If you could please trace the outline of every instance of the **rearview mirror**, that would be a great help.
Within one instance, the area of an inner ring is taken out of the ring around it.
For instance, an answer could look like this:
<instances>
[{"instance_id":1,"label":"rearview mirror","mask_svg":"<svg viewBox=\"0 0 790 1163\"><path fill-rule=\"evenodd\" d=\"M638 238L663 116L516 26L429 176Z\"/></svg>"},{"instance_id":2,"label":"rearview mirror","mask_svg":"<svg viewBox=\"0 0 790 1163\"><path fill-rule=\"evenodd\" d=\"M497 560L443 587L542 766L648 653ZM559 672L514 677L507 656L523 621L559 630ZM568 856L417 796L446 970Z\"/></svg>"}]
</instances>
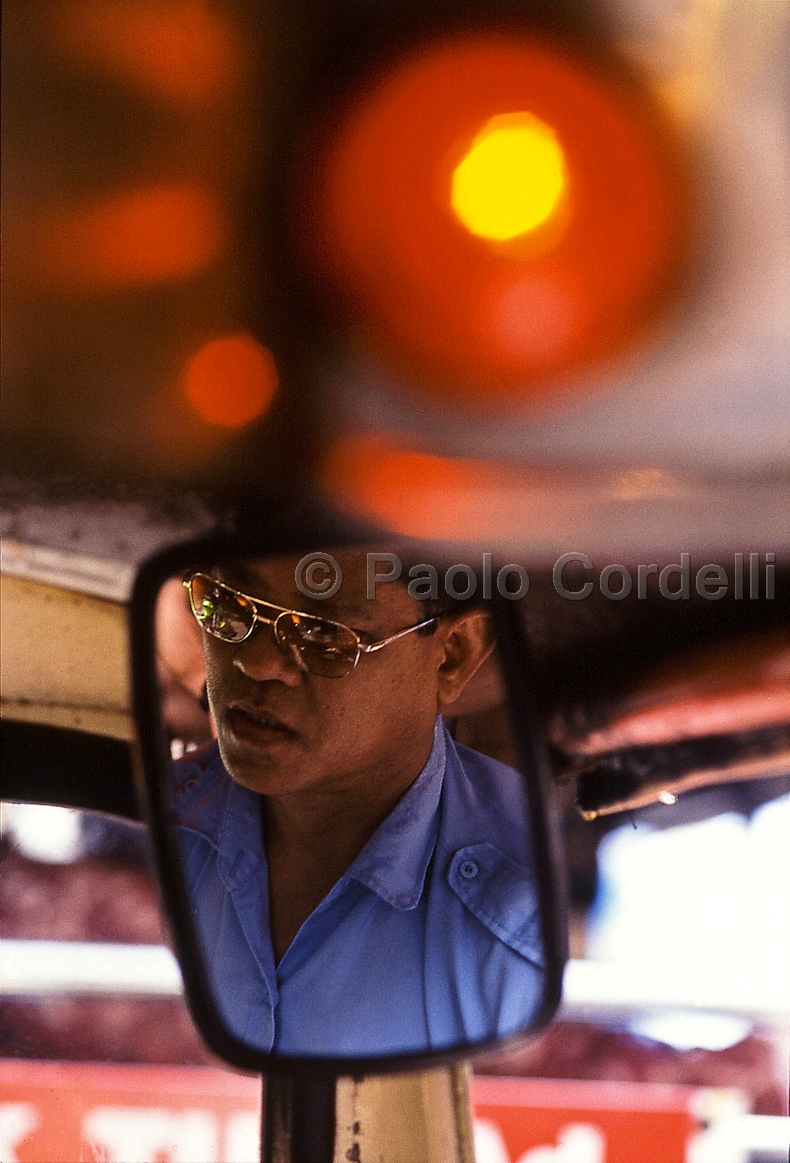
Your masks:
<instances>
[{"instance_id":1,"label":"rearview mirror","mask_svg":"<svg viewBox=\"0 0 790 1163\"><path fill-rule=\"evenodd\" d=\"M214 1051L243 1068L264 1069L310 1058L349 1071L413 1067L418 1060L459 1058L503 1039L518 1040L544 1027L558 1006L565 953L551 809L552 783L544 729L530 707L531 672L517 606L522 567L500 566L494 586L424 547L391 545L329 531L320 537L266 536L204 540L159 555L141 571L133 604L135 691L151 825L163 892L190 1002L201 1030Z\"/></svg>"}]
</instances>

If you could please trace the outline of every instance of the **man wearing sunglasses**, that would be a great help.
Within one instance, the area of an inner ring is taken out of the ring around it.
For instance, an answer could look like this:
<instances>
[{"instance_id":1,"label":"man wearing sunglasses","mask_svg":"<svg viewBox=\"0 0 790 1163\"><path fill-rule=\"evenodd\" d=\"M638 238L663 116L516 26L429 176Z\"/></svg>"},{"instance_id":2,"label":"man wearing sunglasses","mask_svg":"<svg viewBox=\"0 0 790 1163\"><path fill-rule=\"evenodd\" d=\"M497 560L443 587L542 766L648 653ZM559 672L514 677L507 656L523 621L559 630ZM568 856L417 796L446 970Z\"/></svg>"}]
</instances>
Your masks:
<instances>
[{"instance_id":1,"label":"man wearing sunglasses","mask_svg":"<svg viewBox=\"0 0 790 1163\"><path fill-rule=\"evenodd\" d=\"M442 723L494 647L490 621L483 609L464 603L439 610L411 597L404 584L377 585L375 601L366 597L367 565L364 551L337 551L343 570L343 587L328 601L306 599L295 583L296 558L240 562L192 575L186 582L193 612L204 632L208 697L218 741L173 767L186 880L221 1013L240 1039L272 1052L359 1056L414 1052L499 1036L523 1026L540 1001L543 977L540 927L527 847L523 779L512 769L454 744Z\"/></svg>"}]
</instances>

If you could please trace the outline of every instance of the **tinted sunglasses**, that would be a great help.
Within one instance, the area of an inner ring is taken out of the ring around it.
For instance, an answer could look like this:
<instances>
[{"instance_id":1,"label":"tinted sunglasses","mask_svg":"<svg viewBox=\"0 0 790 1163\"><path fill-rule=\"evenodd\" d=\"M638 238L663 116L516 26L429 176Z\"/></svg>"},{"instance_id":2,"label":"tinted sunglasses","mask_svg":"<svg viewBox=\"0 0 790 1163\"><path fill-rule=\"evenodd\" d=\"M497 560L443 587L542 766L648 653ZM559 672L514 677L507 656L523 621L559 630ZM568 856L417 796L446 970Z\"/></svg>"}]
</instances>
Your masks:
<instances>
[{"instance_id":1,"label":"tinted sunglasses","mask_svg":"<svg viewBox=\"0 0 790 1163\"><path fill-rule=\"evenodd\" d=\"M344 624L278 606L244 594L205 574L197 572L183 582L187 589L193 614L203 630L222 641L238 644L250 637L259 623L272 626L276 643L282 653L294 661L301 670L322 677L342 677L354 670L362 653L372 653L413 632L436 622L441 615L436 615L373 643L364 643L356 632Z\"/></svg>"}]
</instances>

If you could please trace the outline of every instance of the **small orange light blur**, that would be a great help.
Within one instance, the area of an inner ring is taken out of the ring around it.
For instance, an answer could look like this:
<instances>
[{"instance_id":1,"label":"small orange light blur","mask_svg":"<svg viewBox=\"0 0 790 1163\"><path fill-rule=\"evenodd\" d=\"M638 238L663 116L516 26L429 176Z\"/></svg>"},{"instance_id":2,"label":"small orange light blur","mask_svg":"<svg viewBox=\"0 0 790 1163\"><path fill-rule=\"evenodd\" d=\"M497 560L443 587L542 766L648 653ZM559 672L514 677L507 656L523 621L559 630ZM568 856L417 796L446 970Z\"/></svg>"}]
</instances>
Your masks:
<instances>
[{"instance_id":1,"label":"small orange light blur","mask_svg":"<svg viewBox=\"0 0 790 1163\"><path fill-rule=\"evenodd\" d=\"M187 399L201 417L213 424L230 428L241 426L263 415L269 407L277 390L279 380L273 357L270 351L249 335L242 334L217 337L206 343L192 356L186 367L183 380L183 388Z\"/></svg>"},{"instance_id":2,"label":"small orange light blur","mask_svg":"<svg viewBox=\"0 0 790 1163\"><path fill-rule=\"evenodd\" d=\"M596 490L591 488L588 473L569 481L536 466L510 465L481 458L432 455L400 444L392 433L386 436L361 433L342 436L330 447L322 465L321 479L324 489L342 511L407 537L469 544L479 543L490 549L507 544L524 546L527 537L533 554L551 552L557 558L557 540L597 517Z\"/></svg>"},{"instance_id":3,"label":"small orange light blur","mask_svg":"<svg viewBox=\"0 0 790 1163\"><path fill-rule=\"evenodd\" d=\"M214 103L227 95L240 75L243 53L240 40L228 23L207 5L196 0L68 0L51 6L49 14L53 30L59 41L77 61L92 66L145 92L182 107Z\"/></svg>"},{"instance_id":4,"label":"small orange light blur","mask_svg":"<svg viewBox=\"0 0 790 1163\"><path fill-rule=\"evenodd\" d=\"M310 203L310 227L319 222L315 259L323 284L343 302L353 338L441 393L468 399L531 399L551 391L551 378L617 351L652 315L678 276L687 239L688 185L675 145L654 109L638 104L629 91L552 48L516 38L473 38L427 49L401 62L366 92L334 128L319 162L318 203Z\"/></svg>"},{"instance_id":5,"label":"small orange light blur","mask_svg":"<svg viewBox=\"0 0 790 1163\"><path fill-rule=\"evenodd\" d=\"M337 442L331 449L324 465L323 484L338 506L352 515L375 520L396 532L420 538L462 537L468 529L468 511L466 497L470 485L479 486L480 480L471 480L468 463L399 447L388 440L373 436L349 436Z\"/></svg>"},{"instance_id":6,"label":"small orange light blur","mask_svg":"<svg viewBox=\"0 0 790 1163\"><path fill-rule=\"evenodd\" d=\"M535 479L535 474L520 466L510 469L483 459L440 456L401 446L390 438L361 434L344 436L330 448L322 470L322 483L339 508L353 516L377 523L399 534L420 539L457 541L494 540L499 536L523 532L526 523L534 520L529 501L538 498L540 511L552 508L551 523L560 515L555 498L546 494Z\"/></svg>"},{"instance_id":7,"label":"small orange light blur","mask_svg":"<svg viewBox=\"0 0 790 1163\"><path fill-rule=\"evenodd\" d=\"M228 230L223 206L209 190L190 184L170 183L118 193L99 203L56 212L39 224L34 245L34 261L29 265L34 278L68 289L91 290L123 289L183 279L198 273L212 264L226 246Z\"/></svg>"}]
</instances>

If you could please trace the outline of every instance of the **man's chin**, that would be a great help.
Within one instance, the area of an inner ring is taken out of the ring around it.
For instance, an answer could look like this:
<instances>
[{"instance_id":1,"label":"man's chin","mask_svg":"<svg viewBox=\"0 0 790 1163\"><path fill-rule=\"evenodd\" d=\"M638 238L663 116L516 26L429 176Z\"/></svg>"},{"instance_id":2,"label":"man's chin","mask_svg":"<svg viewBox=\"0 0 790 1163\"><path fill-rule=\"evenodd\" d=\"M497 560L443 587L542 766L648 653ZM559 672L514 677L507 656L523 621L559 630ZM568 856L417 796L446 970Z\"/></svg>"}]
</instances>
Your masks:
<instances>
[{"instance_id":1,"label":"man's chin","mask_svg":"<svg viewBox=\"0 0 790 1163\"><path fill-rule=\"evenodd\" d=\"M300 766L295 751L296 737L291 733L286 734L265 729L259 730L251 729L239 732L230 730L220 731L218 740L221 758L226 769L235 782L251 790L268 795L276 790L287 790Z\"/></svg>"},{"instance_id":2,"label":"man's chin","mask_svg":"<svg viewBox=\"0 0 790 1163\"><path fill-rule=\"evenodd\" d=\"M249 757L243 758L236 755L232 755L223 761L227 771L235 783L257 794L276 796L286 794L293 790L293 765L284 766L271 761L250 762Z\"/></svg>"}]
</instances>

